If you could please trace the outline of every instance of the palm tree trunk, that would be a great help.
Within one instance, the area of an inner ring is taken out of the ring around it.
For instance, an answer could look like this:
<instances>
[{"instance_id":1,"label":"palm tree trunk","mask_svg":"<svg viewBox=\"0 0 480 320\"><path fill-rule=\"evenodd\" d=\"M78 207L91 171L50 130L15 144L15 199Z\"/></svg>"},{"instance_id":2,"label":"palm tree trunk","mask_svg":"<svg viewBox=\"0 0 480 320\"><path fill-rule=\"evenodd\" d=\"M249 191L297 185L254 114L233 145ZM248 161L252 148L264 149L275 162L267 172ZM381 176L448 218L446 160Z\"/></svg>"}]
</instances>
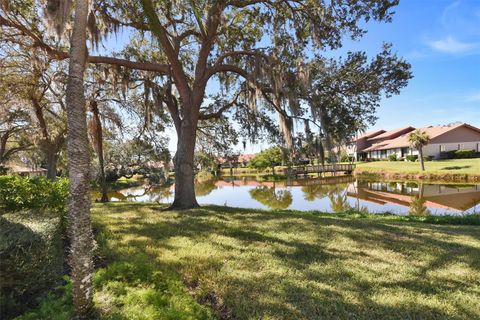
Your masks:
<instances>
[{"instance_id":1,"label":"palm tree trunk","mask_svg":"<svg viewBox=\"0 0 480 320\"><path fill-rule=\"evenodd\" d=\"M426 171L425 170L423 155L423 151L421 146L419 149L419 153L421 168L422 171Z\"/></svg>"},{"instance_id":2,"label":"palm tree trunk","mask_svg":"<svg viewBox=\"0 0 480 320\"><path fill-rule=\"evenodd\" d=\"M93 289L92 285L93 263L93 236L91 227L90 214L91 201L90 196L90 159L88 151L88 137L86 119L86 107L84 91L84 73L87 53L86 48L86 29L88 10L88 0L76 0L75 15L71 40L69 74L66 92L67 118L68 129L67 134L67 151L69 168L70 190L68 213L68 229L71 245L69 261L71 268L71 276L73 284L73 302L75 309L75 319L92 319L93 309Z\"/></svg>"}]
</instances>

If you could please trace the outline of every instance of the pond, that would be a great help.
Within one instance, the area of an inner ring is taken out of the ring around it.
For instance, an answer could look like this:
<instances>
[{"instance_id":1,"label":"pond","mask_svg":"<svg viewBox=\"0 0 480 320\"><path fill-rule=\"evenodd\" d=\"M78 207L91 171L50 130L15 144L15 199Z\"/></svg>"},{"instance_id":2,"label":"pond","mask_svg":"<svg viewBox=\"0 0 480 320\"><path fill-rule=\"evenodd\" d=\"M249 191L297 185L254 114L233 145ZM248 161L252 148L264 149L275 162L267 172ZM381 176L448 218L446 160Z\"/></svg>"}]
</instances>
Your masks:
<instances>
[{"instance_id":1,"label":"pond","mask_svg":"<svg viewBox=\"0 0 480 320\"><path fill-rule=\"evenodd\" d=\"M408 214L426 215L459 214L480 212L480 185L470 184L439 184L387 181L358 180L351 176L339 176L335 177L302 179L274 182L258 180L254 177L228 177L216 179L196 181L196 193L199 204L211 204L235 207L269 209L317 210L327 212L339 212L352 209L373 213L386 212L403 215ZM109 193L111 201L131 201L172 203L174 186L167 187L135 187Z\"/></svg>"}]
</instances>

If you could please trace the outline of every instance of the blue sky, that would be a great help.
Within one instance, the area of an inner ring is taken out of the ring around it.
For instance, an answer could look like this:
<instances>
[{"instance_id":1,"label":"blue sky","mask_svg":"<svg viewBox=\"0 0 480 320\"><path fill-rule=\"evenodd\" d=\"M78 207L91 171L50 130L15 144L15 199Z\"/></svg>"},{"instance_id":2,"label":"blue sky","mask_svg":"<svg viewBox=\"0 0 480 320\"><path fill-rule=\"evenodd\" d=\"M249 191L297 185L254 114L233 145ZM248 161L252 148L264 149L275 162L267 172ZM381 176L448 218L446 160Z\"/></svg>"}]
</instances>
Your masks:
<instances>
[{"instance_id":1,"label":"blue sky","mask_svg":"<svg viewBox=\"0 0 480 320\"><path fill-rule=\"evenodd\" d=\"M360 42L347 44L344 49L353 50L363 50L372 55L379 51L382 41L393 43L395 51L411 63L414 77L400 95L382 101L378 114L379 118L374 128L394 128L406 125L420 126L450 123L456 121L463 121L480 127L480 0L401 0L392 22L388 24L367 23L368 33Z\"/></svg>"}]
</instances>

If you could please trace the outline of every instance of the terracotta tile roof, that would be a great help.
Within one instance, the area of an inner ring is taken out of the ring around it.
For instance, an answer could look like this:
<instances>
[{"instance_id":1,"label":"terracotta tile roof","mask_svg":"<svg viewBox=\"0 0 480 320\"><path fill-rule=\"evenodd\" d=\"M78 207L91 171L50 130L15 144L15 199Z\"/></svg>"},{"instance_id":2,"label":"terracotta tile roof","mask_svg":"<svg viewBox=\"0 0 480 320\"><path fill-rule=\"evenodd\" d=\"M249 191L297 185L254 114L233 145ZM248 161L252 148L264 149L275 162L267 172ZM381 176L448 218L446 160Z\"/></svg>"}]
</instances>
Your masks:
<instances>
[{"instance_id":1,"label":"terracotta tile roof","mask_svg":"<svg viewBox=\"0 0 480 320\"><path fill-rule=\"evenodd\" d=\"M400 134L404 131L412 131L416 128L409 126L408 127L404 127L395 129L393 130L387 131L379 135L377 135L368 139L369 140L374 141L372 140L386 139L390 139L394 138Z\"/></svg>"},{"instance_id":2,"label":"terracotta tile roof","mask_svg":"<svg viewBox=\"0 0 480 320\"><path fill-rule=\"evenodd\" d=\"M374 131L363 134L357 137L353 140L352 140L353 142L364 138L371 138L384 133L386 132L386 131L382 129L380 130Z\"/></svg>"}]
</instances>

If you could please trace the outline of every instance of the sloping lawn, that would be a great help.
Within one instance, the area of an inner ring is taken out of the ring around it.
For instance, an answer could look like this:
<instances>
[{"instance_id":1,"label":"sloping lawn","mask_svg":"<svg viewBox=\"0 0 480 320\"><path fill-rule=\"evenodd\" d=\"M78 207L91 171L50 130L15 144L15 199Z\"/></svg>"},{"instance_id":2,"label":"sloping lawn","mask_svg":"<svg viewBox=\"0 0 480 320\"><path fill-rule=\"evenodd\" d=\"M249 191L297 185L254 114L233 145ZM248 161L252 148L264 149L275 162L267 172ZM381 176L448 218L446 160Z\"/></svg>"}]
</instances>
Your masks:
<instances>
[{"instance_id":1,"label":"sloping lawn","mask_svg":"<svg viewBox=\"0 0 480 320\"><path fill-rule=\"evenodd\" d=\"M95 274L96 292L95 299L103 318L124 319L163 319L162 310L168 309L172 316L176 312L190 319L204 319L214 317L226 319L480 319L480 228L476 226L453 226L378 219L357 219L218 207L211 207L181 212L158 212L155 205L123 203L94 206L94 221L99 247L99 269ZM169 299L162 298L167 292Z\"/></svg>"},{"instance_id":2,"label":"sloping lawn","mask_svg":"<svg viewBox=\"0 0 480 320\"><path fill-rule=\"evenodd\" d=\"M476 158L474 159L455 159L449 160L429 161L425 162L425 172L422 174L434 174L438 175L455 174L464 174L480 176L480 158ZM394 172L403 173L422 173L420 170L420 162L390 161L376 161L374 162L358 163L356 171L371 172L380 172L382 171L396 173Z\"/></svg>"}]
</instances>

